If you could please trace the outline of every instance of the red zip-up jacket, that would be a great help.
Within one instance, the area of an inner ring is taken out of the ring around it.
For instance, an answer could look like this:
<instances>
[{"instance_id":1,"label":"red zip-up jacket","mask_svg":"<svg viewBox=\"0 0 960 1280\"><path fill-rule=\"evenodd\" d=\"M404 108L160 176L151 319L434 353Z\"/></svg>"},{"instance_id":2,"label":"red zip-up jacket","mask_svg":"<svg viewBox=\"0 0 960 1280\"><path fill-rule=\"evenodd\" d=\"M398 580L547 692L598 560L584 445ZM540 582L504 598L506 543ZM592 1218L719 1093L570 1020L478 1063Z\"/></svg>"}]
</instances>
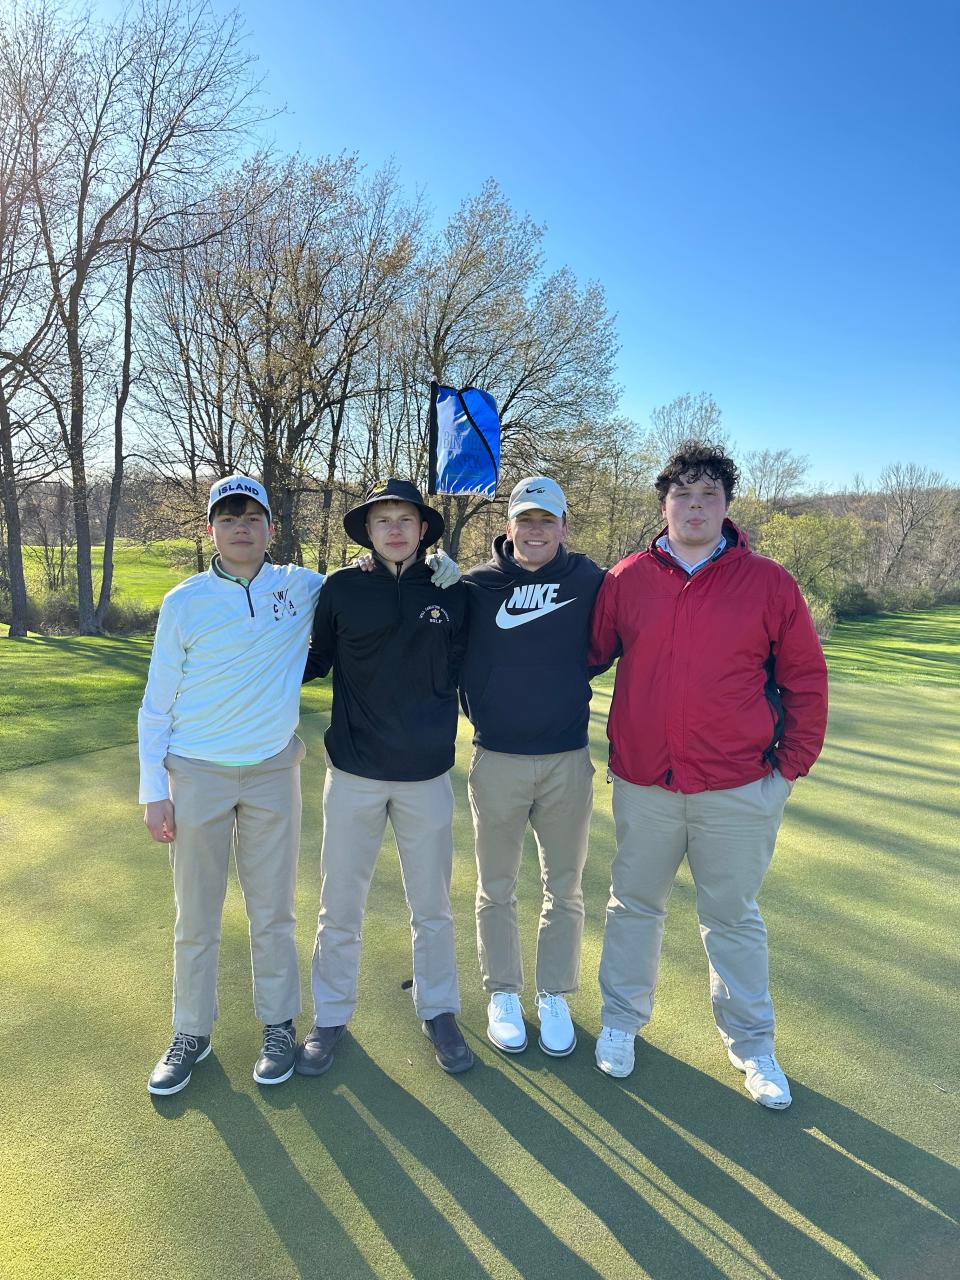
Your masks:
<instances>
[{"instance_id":1,"label":"red zip-up jacket","mask_svg":"<svg viewBox=\"0 0 960 1280\"><path fill-rule=\"evenodd\" d=\"M689 793L734 788L754 781L777 768L788 781L806 774L822 750L827 718L827 673L819 638L797 583L781 565L751 551L744 533L727 520L722 528L728 543L722 554L690 576L656 545L622 560L607 573L594 608L588 664L599 666L620 655L608 727L611 771L631 783Z\"/></svg>"}]
</instances>

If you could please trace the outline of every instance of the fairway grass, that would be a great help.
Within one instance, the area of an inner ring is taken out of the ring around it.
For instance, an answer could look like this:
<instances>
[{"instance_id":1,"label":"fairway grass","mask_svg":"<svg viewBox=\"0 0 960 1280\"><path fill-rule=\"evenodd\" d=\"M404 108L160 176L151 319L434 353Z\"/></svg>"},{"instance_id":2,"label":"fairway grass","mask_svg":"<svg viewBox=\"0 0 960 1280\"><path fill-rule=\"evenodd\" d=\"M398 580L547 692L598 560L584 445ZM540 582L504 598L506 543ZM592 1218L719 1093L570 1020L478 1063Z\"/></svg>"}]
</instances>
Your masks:
<instances>
[{"instance_id":1,"label":"fairway grass","mask_svg":"<svg viewBox=\"0 0 960 1280\"><path fill-rule=\"evenodd\" d=\"M187 539L159 540L146 544L126 539L118 539L114 548L114 589L119 597L157 608L168 590L196 571L194 545ZM44 580L41 547L24 546L24 565L29 592L40 592ZM91 553L95 597L99 591L102 572L103 544L92 546ZM71 555L67 570L68 581L75 570L75 556Z\"/></svg>"},{"instance_id":2,"label":"fairway grass","mask_svg":"<svg viewBox=\"0 0 960 1280\"><path fill-rule=\"evenodd\" d=\"M958 873L956 831L960 744L956 691L960 659L960 614L943 611L909 621L865 664L850 634L827 647L834 676L828 745L812 775L795 788L764 892L781 1058L794 1082L794 1107L779 1115L751 1104L713 1029L690 877L682 871L670 905L656 1015L638 1047L635 1075L617 1083L592 1067L599 1003L596 977L614 833L602 761L611 676L598 682L592 721L596 808L584 887L587 909L581 990L570 1000L580 1042L570 1059L549 1060L537 1050L532 992L524 998L533 1033L527 1053L506 1059L488 1045L472 928L474 874L465 778L470 734L460 726L453 890L465 1031L478 1059L473 1072L449 1078L438 1070L399 982L409 975L409 933L395 851L387 841L367 907L359 1009L329 1075L262 1090L250 1078L260 1039L251 1007L245 914L235 878L228 891L221 961L221 1012L212 1053L181 1096L150 1100L145 1078L168 1040L172 906L166 851L147 840L137 806L133 737L105 742L136 709L149 642L0 642L0 725L14 721L3 748L45 725L46 761L0 773L4 939L0 1258L3 1280L146 1277L150 1280L436 1277L796 1280L954 1280L960 1273L960 1095L956 1043ZM326 681L307 691L316 701L304 717L304 833L299 895L299 945L306 976L316 913ZM531 976L540 877L529 846L519 888L526 971ZM39 699L9 697L11 662ZM893 679L897 648L911 654L909 678ZM95 723L116 716L109 733L96 737ZM852 662L870 678L846 679Z\"/></svg>"}]
</instances>

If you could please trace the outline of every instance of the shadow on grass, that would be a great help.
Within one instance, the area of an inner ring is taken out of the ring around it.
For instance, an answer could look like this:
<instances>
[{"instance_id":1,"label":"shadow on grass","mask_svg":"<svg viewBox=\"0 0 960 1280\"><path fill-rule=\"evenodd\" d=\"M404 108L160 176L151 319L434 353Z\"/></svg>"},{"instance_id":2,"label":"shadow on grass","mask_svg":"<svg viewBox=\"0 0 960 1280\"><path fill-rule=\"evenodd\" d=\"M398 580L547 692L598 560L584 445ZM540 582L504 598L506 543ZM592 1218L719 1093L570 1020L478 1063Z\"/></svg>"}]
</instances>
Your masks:
<instances>
[{"instance_id":1,"label":"shadow on grass","mask_svg":"<svg viewBox=\"0 0 960 1280\"><path fill-rule=\"evenodd\" d=\"M297 1104L350 1185L417 1280L482 1277L490 1274L433 1202L391 1150L391 1145L405 1153L405 1162L422 1166L475 1226L522 1275L582 1280L600 1275L589 1263L568 1248L483 1160L437 1116L380 1069L355 1041L349 1040L335 1067L338 1079L298 1091ZM472 1093L471 1083L496 1074L478 1063L473 1071L457 1079Z\"/></svg>"},{"instance_id":2,"label":"shadow on grass","mask_svg":"<svg viewBox=\"0 0 960 1280\"><path fill-rule=\"evenodd\" d=\"M794 1082L794 1106L786 1113L771 1113L750 1102L733 1072L729 1087L640 1040L635 1075L623 1082L604 1077L592 1066L592 1038L578 1027L581 1047L571 1059L549 1064L536 1052L477 1066L454 1083L531 1157L537 1168L593 1214L637 1267L655 1280L709 1280L743 1270L794 1280L822 1280L868 1274L886 1280L942 1280L960 1273L960 1171L825 1096ZM265 1099L269 1106L298 1108L342 1177L416 1280L486 1277L493 1249L527 1279L567 1280L625 1273L598 1269L561 1239L457 1132L387 1074L349 1037L324 1081L297 1081ZM157 1113L174 1120L193 1108L207 1115L227 1144L299 1274L365 1278L377 1274L295 1164L252 1099L234 1091L214 1058L187 1097L156 1101ZM694 1225L701 1248L672 1224ZM603 1251L602 1241L584 1241L583 1252ZM530 1189L535 1201L551 1194L540 1184ZM490 1242L473 1251L471 1233Z\"/></svg>"},{"instance_id":3,"label":"shadow on grass","mask_svg":"<svg viewBox=\"0 0 960 1280\"><path fill-rule=\"evenodd\" d=\"M733 1076L734 1091L639 1039L636 1074L622 1084L598 1075L580 1095L697 1201L707 1205L752 1244L779 1276L800 1278L862 1274L858 1261L884 1280L941 1280L960 1274L960 1171L827 1097L794 1083L794 1106L786 1113L772 1113L750 1102ZM750 1183L768 1189L802 1220L791 1225L780 1210L762 1205Z\"/></svg>"},{"instance_id":4,"label":"shadow on grass","mask_svg":"<svg viewBox=\"0 0 960 1280\"><path fill-rule=\"evenodd\" d=\"M234 1090L216 1057L212 1054L195 1075L188 1093L153 1100L156 1113L166 1120L176 1121L189 1111L197 1111L207 1116L231 1152L246 1181L260 1203L267 1218L302 1277L336 1276L359 1280L377 1275L334 1215L296 1167L275 1132L251 1098Z\"/></svg>"}]
</instances>

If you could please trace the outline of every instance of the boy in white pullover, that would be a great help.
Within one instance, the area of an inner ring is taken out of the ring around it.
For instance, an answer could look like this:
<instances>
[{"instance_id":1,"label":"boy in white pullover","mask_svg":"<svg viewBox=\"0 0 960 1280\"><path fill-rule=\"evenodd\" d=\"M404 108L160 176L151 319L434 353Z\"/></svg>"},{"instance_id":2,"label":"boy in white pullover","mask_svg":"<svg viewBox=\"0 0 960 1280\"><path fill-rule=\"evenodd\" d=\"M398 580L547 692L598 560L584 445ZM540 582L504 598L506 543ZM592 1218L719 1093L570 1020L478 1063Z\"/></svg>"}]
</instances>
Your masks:
<instances>
[{"instance_id":1,"label":"boy in white pullover","mask_svg":"<svg viewBox=\"0 0 960 1280\"><path fill-rule=\"evenodd\" d=\"M301 811L299 768L305 748L294 732L299 718L300 689L322 575L295 565L274 565L265 554L274 529L265 487L249 477L234 474L213 484L208 505L208 529L216 549L210 568L175 587L163 600L138 725L140 756L140 801L146 806L144 820L154 841L170 845L175 897L173 1040L147 1083L151 1094L174 1094L188 1085L194 1064L209 1055L212 1026L218 1014L216 986L220 931L230 854L233 847L249 922L256 1016L265 1024L263 1049L254 1069L254 1079L265 1086L284 1082L293 1073L296 1043L293 1021L301 1009L294 908ZM435 585L448 586L460 577L455 563L441 554L429 557Z\"/></svg>"},{"instance_id":2,"label":"boy in white pullover","mask_svg":"<svg viewBox=\"0 0 960 1280\"><path fill-rule=\"evenodd\" d=\"M253 1074L260 1084L279 1084L293 1073L296 1038L293 1021L301 1006L294 909L301 808L299 767L305 748L294 732L299 716L300 688L315 606L324 575L293 565L276 566L265 557L273 529L267 491L255 480L237 474L213 484L208 509L209 530L217 552L208 571L186 580L164 597L138 723L141 767L140 800L146 805L145 822L155 841L170 844L175 898L173 1041L147 1082L151 1094L176 1094L188 1084L194 1064L209 1055L212 1026L218 1012L216 986L221 919L232 845L249 921L256 1016L265 1024L263 1049Z\"/></svg>"}]
</instances>

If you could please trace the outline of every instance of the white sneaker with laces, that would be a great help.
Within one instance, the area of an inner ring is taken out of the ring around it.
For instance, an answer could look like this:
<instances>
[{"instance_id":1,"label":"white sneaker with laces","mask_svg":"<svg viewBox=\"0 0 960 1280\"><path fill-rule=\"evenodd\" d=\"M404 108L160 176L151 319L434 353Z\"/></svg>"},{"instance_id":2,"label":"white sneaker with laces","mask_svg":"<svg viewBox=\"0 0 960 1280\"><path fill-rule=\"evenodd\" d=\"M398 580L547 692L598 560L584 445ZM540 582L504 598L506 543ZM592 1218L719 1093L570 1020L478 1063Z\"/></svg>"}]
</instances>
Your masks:
<instances>
[{"instance_id":1,"label":"white sneaker with laces","mask_svg":"<svg viewBox=\"0 0 960 1280\"><path fill-rule=\"evenodd\" d=\"M745 1088L752 1098L761 1105L773 1109L785 1109L791 1105L792 1099L787 1078L773 1054L740 1059L732 1049L728 1049L728 1056L731 1063L738 1071L745 1073Z\"/></svg>"},{"instance_id":2,"label":"white sneaker with laces","mask_svg":"<svg viewBox=\"0 0 960 1280\"><path fill-rule=\"evenodd\" d=\"M635 1056L635 1034L618 1029L602 1026L600 1035L597 1041L595 1055L597 1067L603 1072L613 1077L622 1078L630 1075L634 1068Z\"/></svg>"},{"instance_id":3,"label":"white sneaker with laces","mask_svg":"<svg viewBox=\"0 0 960 1280\"><path fill-rule=\"evenodd\" d=\"M518 994L510 992L493 992L488 1007L487 1038L500 1050L510 1053L521 1053L527 1046L527 1035L523 1017L523 1010Z\"/></svg>"},{"instance_id":4,"label":"white sneaker with laces","mask_svg":"<svg viewBox=\"0 0 960 1280\"><path fill-rule=\"evenodd\" d=\"M567 1002L563 995L538 992L536 998L540 1026L539 1047L550 1056L568 1056L576 1046L576 1037Z\"/></svg>"}]
</instances>

